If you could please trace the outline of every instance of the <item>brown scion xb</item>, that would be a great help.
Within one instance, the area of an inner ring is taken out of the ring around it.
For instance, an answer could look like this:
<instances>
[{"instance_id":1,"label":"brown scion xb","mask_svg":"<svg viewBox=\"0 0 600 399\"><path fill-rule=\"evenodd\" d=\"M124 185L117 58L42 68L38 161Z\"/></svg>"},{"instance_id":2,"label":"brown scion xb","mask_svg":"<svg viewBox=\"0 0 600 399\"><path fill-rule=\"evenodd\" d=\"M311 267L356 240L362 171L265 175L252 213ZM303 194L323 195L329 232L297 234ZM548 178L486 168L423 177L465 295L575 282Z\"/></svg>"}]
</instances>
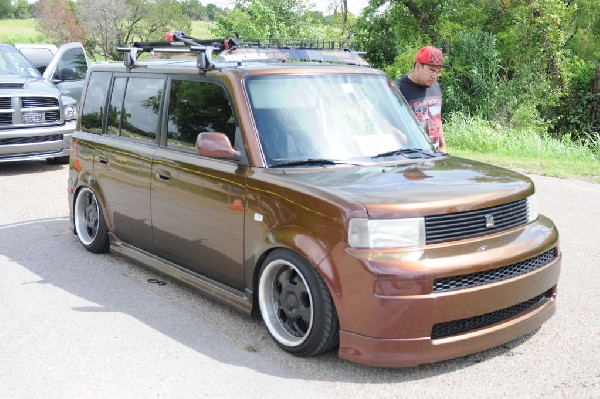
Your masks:
<instances>
[{"instance_id":1,"label":"brown scion xb","mask_svg":"<svg viewBox=\"0 0 600 399\"><path fill-rule=\"evenodd\" d=\"M176 31L170 41L137 43L123 49L124 63L105 62L93 64L88 72L70 155L69 194L72 228L85 248L92 252L113 251L187 284L245 313L259 312L276 345L296 356L312 356L337 348L340 358L375 366L410 366L462 356L499 345L533 331L554 314L561 259L557 231L551 220L537 213L533 182L526 176L504 169L440 153L434 148L397 89L383 72L370 68L358 53L331 45L311 48L304 43L277 45L229 39L220 42L198 40ZM195 57L183 59L180 52Z\"/></svg>"}]
</instances>

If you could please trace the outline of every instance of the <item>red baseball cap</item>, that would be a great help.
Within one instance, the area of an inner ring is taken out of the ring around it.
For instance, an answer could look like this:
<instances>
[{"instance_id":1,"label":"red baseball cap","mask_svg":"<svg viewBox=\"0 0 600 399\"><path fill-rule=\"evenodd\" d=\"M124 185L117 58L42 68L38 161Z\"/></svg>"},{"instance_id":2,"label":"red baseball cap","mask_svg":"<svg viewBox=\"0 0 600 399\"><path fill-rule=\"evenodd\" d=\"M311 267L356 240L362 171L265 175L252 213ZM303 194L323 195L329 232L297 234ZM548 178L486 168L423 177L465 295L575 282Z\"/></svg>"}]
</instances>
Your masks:
<instances>
[{"instance_id":1,"label":"red baseball cap","mask_svg":"<svg viewBox=\"0 0 600 399\"><path fill-rule=\"evenodd\" d=\"M448 65L443 65L443 55L441 50L435 47L431 46L422 47L418 52L414 61L419 63L424 64L436 66L449 67Z\"/></svg>"}]
</instances>

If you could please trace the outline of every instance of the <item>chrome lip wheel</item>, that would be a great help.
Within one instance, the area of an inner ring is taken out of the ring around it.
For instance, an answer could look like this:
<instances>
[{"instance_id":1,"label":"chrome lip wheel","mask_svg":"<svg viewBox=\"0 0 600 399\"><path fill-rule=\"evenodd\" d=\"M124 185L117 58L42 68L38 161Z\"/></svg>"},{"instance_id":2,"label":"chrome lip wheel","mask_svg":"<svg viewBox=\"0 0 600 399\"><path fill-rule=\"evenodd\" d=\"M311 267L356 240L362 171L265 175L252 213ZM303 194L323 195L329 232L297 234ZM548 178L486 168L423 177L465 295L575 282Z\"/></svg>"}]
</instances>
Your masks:
<instances>
[{"instance_id":1,"label":"chrome lip wheel","mask_svg":"<svg viewBox=\"0 0 600 399\"><path fill-rule=\"evenodd\" d=\"M293 264L282 259L277 259L266 265L259 282L259 305L265 323L271 334L280 344L291 347L299 346L306 340L312 329L314 316L312 303L313 301L311 292L303 275Z\"/></svg>"},{"instance_id":2,"label":"chrome lip wheel","mask_svg":"<svg viewBox=\"0 0 600 399\"><path fill-rule=\"evenodd\" d=\"M79 238L83 244L88 245L92 244L98 234L99 226L99 206L95 196L88 188L84 188L77 197L75 205L74 217L76 230Z\"/></svg>"}]
</instances>

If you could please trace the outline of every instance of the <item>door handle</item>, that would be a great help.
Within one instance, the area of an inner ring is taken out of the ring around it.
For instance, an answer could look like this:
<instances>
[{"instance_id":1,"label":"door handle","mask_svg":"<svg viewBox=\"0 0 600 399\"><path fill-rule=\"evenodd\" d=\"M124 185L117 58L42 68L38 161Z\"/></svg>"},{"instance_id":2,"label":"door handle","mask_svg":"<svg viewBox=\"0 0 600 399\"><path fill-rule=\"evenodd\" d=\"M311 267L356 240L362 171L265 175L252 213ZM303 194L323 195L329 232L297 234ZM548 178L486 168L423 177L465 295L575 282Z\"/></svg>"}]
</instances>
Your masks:
<instances>
[{"instance_id":1,"label":"door handle","mask_svg":"<svg viewBox=\"0 0 600 399\"><path fill-rule=\"evenodd\" d=\"M159 169L158 169L155 174L157 178L158 179L164 181L169 181L171 178L171 174L167 171Z\"/></svg>"}]
</instances>

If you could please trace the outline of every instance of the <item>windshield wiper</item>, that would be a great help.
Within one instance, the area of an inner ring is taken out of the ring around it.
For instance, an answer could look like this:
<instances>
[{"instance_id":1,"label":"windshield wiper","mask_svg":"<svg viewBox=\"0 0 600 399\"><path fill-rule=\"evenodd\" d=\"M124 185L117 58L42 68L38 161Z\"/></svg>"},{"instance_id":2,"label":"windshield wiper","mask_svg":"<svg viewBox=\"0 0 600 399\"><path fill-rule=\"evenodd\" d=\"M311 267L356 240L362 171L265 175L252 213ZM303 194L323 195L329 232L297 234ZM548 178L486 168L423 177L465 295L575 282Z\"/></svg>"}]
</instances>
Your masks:
<instances>
[{"instance_id":1,"label":"windshield wiper","mask_svg":"<svg viewBox=\"0 0 600 399\"><path fill-rule=\"evenodd\" d=\"M348 164L348 162L341 161L337 160L325 159L313 159L311 158L309 159L293 160L274 163L269 167L282 167L291 166L314 165L331 165L344 164Z\"/></svg>"},{"instance_id":2,"label":"windshield wiper","mask_svg":"<svg viewBox=\"0 0 600 399\"><path fill-rule=\"evenodd\" d=\"M407 158L413 159L422 158L424 154L427 158L436 157L440 155L421 149L415 148L406 148L404 149L398 149L382 153L376 155L371 157L372 159L378 158L401 155Z\"/></svg>"}]
</instances>

